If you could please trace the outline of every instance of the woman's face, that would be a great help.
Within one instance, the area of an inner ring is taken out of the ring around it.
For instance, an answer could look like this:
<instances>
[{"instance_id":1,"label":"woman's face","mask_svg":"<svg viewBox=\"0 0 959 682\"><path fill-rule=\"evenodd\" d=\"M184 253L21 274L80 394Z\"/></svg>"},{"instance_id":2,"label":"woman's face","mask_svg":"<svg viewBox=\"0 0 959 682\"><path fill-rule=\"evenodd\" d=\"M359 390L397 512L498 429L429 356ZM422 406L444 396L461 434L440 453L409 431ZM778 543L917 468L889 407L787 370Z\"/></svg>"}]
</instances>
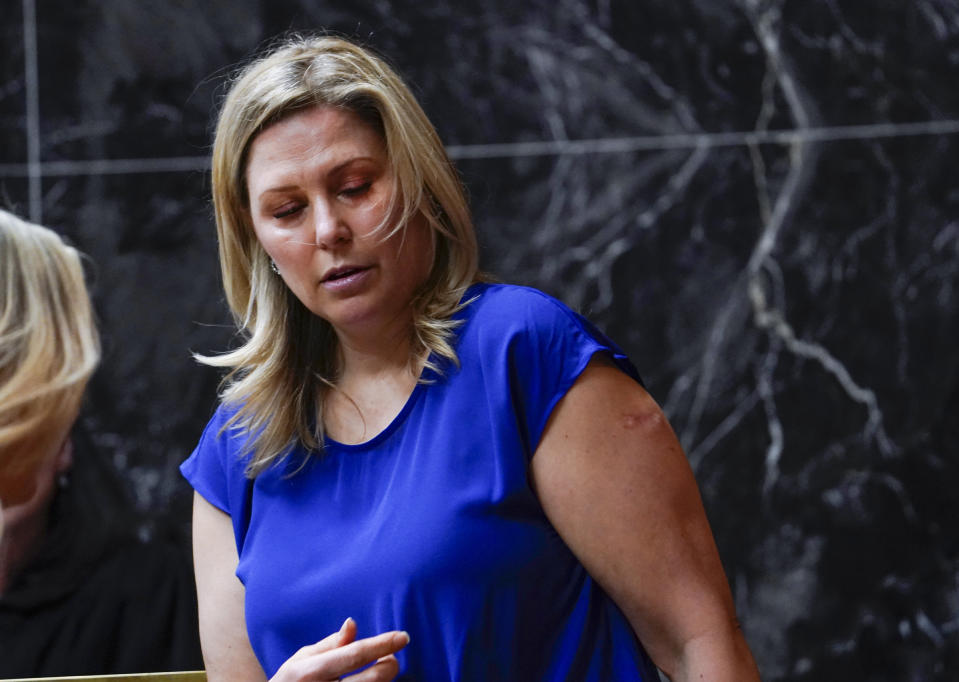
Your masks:
<instances>
[{"instance_id":1,"label":"woman's face","mask_svg":"<svg viewBox=\"0 0 959 682\"><path fill-rule=\"evenodd\" d=\"M20 470L15 474L0 470L0 503L3 507L2 515L11 535L17 526L45 511L54 497L56 479L58 475L67 471L73 464L73 445L68 433L61 439L55 440L49 450L43 453L33 466L25 470Z\"/></svg>"},{"instance_id":2,"label":"woman's face","mask_svg":"<svg viewBox=\"0 0 959 682\"><path fill-rule=\"evenodd\" d=\"M294 114L263 130L252 142L246 169L250 217L258 241L273 260L283 280L307 309L330 322L339 334L370 336L395 328L407 328L412 318L410 300L428 275L432 260L431 237L425 219L420 215L390 239L383 240L378 228L383 224L389 210L393 178L383 141L376 131L350 111L320 105Z\"/></svg>"}]
</instances>

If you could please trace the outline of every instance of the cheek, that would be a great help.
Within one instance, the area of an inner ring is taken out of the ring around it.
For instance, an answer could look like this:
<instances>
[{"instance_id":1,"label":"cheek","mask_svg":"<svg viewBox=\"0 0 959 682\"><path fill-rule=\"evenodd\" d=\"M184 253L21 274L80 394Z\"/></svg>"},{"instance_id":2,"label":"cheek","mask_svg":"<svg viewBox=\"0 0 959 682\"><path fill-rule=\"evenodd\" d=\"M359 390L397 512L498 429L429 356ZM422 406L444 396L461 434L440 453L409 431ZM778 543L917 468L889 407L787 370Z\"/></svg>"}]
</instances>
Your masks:
<instances>
[{"instance_id":1,"label":"cheek","mask_svg":"<svg viewBox=\"0 0 959 682\"><path fill-rule=\"evenodd\" d=\"M297 282L309 284L318 275L321 268L315 261L317 254L317 249L311 245L306 245L294 242L284 241L285 242L271 244L269 248L264 244L264 248L279 270L284 280L291 289L298 290Z\"/></svg>"},{"instance_id":2,"label":"cheek","mask_svg":"<svg viewBox=\"0 0 959 682\"><path fill-rule=\"evenodd\" d=\"M303 250L303 245L292 239L290 235L268 230L258 230L256 233L257 239L260 245L269 257L278 264L296 261L300 257Z\"/></svg>"},{"instance_id":3,"label":"cheek","mask_svg":"<svg viewBox=\"0 0 959 682\"><path fill-rule=\"evenodd\" d=\"M282 243L260 240L260 244L271 260L278 264L282 264L288 261L289 257L287 254L288 249L285 249Z\"/></svg>"},{"instance_id":4,"label":"cheek","mask_svg":"<svg viewBox=\"0 0 959 682\"><path fill-rule=\"evenodd\" d=\"M267 227L260 227L255 225L253 231L257 241L270 258L275 258L282 243L277 233Z\"/></svg>"},{"instance_id":5,"label":"cheek","mask_svg":"<svg viewBox=\"0 0 959 682\"><path fill-rule=\"evenodd\" d=\"M22 504L30 499L36 493L36 480L34 475L31 471L30 473L19 473L15 475L4 474L0 474L0 503L9 508L18 505Z\"/></svg>"},{"instance_id":6,"label":"cheek","mask_svg":"<svg viewBox=\"0 0 959 682\"><path fill-rule=\"evenodd\" d=\"M404 250L401 256L404 261L410 264L411 271L415 273L416 279L420 282L427 278L432 268L435 256L435 244L434 233L426 225L420 224L408 234Z\"/></svg>"}]
</instances>

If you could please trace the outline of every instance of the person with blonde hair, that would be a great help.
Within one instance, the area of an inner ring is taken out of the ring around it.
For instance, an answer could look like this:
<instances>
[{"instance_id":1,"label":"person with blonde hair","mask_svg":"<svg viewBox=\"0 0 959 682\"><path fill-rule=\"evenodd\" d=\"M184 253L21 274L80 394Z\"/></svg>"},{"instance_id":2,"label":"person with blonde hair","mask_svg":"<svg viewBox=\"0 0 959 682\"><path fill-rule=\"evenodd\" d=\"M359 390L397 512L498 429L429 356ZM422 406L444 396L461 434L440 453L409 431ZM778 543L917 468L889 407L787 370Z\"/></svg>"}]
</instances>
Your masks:
<instances>
[{"instance_id":1,"label":"person with blonde hair","mask_svg":"<svg viewBox=\"0 0 959 682\"><path fill-rule=\"evenodd\" d=\"M0 497L3 526L0 549L0 678L133 673L190 669L201 666L192 571L182 550L162 535L159 524L142 524L112 468L98 456L85 430L76 424L85 388L100 359L100 346L80 254L52 231L0 210ZM137 537L142 529L152 533L149 542Z\"/></svg>"},{"instance_id":2,"label":"person with blonde hair","mask_svg":"<svg viewBox=\"0 0 959 682\"><path fill-rule=\"evenodd\" d=\"M50 229L29 223L0 208L0 502L9 506L28 499L34 492L34 473L37 468L51 464L62 467L67 465L67 436L78 414L85 387L100 358L99 341L86 288L80 254Z\"/></svg>"},{"instance_id":3,"label":"person with blonde hair","mask_svg":"<svg viewBox=\"0 0 959 682\"><path fill-rule=\"evenodd\" d=\"M758 673L735 617L733 602L690 468L667 421L621 350L583 318L541 291L487 281L478 270L477 247L464 190L435 130L401 78L373 51L340 37L293 37L276 44L241 69L221 106L213 146L212 185L225 294L243 336L238 348L200 361L228 369L217 410L181 471L195 488L193 530L201 641L209 680L509 680L646 681L658 679L657 666L675 680L758 680Z\"/></svg>"}]
</instances>

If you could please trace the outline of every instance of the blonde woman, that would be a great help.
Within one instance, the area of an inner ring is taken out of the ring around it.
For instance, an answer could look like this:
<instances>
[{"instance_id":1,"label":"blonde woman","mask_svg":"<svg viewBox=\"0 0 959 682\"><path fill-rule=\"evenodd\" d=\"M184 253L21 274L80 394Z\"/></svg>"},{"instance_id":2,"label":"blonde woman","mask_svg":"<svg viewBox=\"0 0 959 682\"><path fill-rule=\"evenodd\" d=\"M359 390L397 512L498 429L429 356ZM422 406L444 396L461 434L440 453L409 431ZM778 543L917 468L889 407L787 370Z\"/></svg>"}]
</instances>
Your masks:
<instances>
[{"instance_id":1,"label":"blonde woman","mask_svg":"<svg viewBox=\"0 0 959 682\"><path fill-rule=\"evenodd\" d=\"M371 51L335 37L290 39L247 65L231 86L219 116L213 152L213 191L226 296L246 339L240 348L202 361L229 369L220 407L182 470L195 489L194 547L203 652L210 681L223 680L578 680L657 680L654 663L675 680L756 680L756 669L736 621L732 600L691 471L670 427L622 352L584 319L538 290L484 282L477 269L477 247L462 187L430 122L397 74Z\"/></svg>"},{"instance_id":2,"label":"blonde woman","mask_svg":"<svg viewBox=\"0 0 959 682\"><path fill-rule=\"evenodd\" d=\"M150 542L139 541L137 516L113 470L96 452L83 429L75 425L85 387L99 360L99 344L79 253L50 230L0 210L0 495L3 505L4 530L0 544L0 679L195 669L201 665L192 572L183 551L163 539L157 526Z\"/></svg>"},{"instance_id":3,"label":"blonde woman","mask_svg":"<svg viewBox=\"0 0 959 682\"><path fill-rule=\"evenodd\" d=\"M0 385L0 501L8 506L27 500L35 493L37 469L63 468L68 464L68 434L76 418L87 382L99 361L99 342L87 293L79 253L49 229L26 222L6 211L0 210Z\"/></svg>"}]
</instances>

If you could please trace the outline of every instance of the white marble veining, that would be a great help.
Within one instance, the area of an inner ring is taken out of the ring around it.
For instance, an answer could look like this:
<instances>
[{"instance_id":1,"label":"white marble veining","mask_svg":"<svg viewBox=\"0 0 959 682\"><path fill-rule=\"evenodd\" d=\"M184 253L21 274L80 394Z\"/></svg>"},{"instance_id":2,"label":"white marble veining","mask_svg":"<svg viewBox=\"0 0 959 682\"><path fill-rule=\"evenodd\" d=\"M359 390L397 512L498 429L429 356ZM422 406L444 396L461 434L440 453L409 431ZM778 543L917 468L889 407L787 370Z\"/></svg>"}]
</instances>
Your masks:
<instances>
[{"instance_id":1,"label":"white marble veining","mask_svg":"<svg viewBox=\"0 0 959 682\"><path fill-rule=\"evenodd\" d=\"M327 27L367 39L403 69L443 136L470 190L486 268L505 279L541 286L587 314L629 352L674 424L699 480L740 613L766 680L946 680L959 663L959 569L957 413L959 409L959 190L952 178L959 141L959 4L951 0L861 4L831 0L496 0L454 9L446 2L236 2L131 4L115 0L85 0L67 10L25 0L0 20L2 35L23 52L0 64L0 120L15 122L0 132L0 198L67 233L94 260L94 292L108 350L85 417L99 444L127 475L142 508L186 515L188 498L176 471L213 407L216 377L192 364L188 351L223 349L231 340L219 286L207 183L209 122L226 69L278 30Z\"/></svg>"}]
</instances>

